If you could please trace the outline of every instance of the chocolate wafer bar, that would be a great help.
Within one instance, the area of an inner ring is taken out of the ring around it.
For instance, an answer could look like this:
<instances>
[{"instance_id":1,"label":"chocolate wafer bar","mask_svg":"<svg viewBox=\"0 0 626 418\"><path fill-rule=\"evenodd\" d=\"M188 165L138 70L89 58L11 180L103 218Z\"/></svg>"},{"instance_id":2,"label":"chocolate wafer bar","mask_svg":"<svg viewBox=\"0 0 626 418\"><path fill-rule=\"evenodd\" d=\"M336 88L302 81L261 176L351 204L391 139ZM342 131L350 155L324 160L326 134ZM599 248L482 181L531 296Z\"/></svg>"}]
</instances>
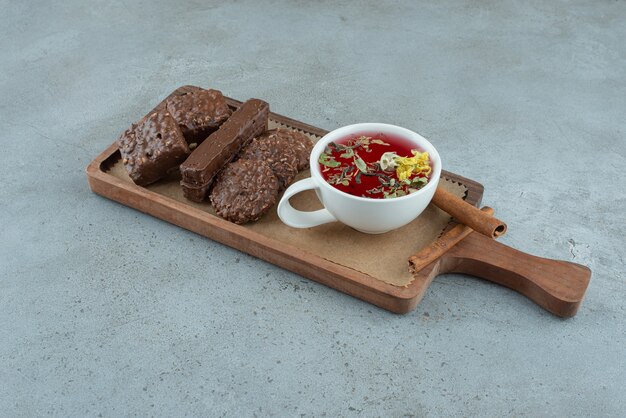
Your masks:
<instances>
[{"instance_id":1,"label":"chocolate wafer bar","mask_svg":"<svg viewBox=\"0 0 626 418\"><path fill-rule=\"evenodd\" d=\"M269 110L269 104L259 99L250 99L241 105L220 127L217 131L212 134L194 150L188 158L181 164L180 168L182 179L181 186L209 186L217 173L228 163L233 160L237 153L255 137L267 129Z\"/></svg>"},{"instance_id":2,"label":"chocolate wafer bar","mask_svg":"<svg viewBox=\"0 0 626 418\"><path fill-rule=\"evenodd\" d=\"M208 183L200 186L185 183L181 181L180 183L182 188L184 197L192 201L196 202L200 202L205 201L209 194L208 192L212 183Z\"/></svg>"}]
</instances>

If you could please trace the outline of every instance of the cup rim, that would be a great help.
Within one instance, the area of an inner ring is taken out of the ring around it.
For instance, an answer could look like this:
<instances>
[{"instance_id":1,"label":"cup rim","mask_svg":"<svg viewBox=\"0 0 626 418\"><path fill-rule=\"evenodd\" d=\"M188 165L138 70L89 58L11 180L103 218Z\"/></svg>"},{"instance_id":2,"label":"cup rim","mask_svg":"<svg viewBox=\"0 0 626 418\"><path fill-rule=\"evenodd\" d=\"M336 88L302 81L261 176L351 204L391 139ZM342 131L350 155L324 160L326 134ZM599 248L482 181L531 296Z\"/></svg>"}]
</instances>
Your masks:
<instances>
[{"instance_id":1,"label":"cup rim","mask_svg":"<svg viewBox=\"0 0 626 418\"><path fill-rule=\"evenodd\" d=\"M440 155L434 146L425 138L421 135L406 128L390 124L369 122L348 125L332 130L319 139L312 149L309 159L311 176L319 183L319 186L340 194L340 195L357 201L366 202L376 202L373 204L384 204L418 198L437 186L442 170L442 165ZM340 136L345 136L356 133L363 132L370 132L373 130L380 130L384 133L393 131L397 134L398 132L407 139L413 141L425 151L429 152L430 157L433 162L433 172L430 180L427 185L417 191L404 196L387 199L379 199L357 196L347 193L332 186L324 180L319 169L319 165L318 161L319 155L328 143Z\"/></svg>"}]
</instances>

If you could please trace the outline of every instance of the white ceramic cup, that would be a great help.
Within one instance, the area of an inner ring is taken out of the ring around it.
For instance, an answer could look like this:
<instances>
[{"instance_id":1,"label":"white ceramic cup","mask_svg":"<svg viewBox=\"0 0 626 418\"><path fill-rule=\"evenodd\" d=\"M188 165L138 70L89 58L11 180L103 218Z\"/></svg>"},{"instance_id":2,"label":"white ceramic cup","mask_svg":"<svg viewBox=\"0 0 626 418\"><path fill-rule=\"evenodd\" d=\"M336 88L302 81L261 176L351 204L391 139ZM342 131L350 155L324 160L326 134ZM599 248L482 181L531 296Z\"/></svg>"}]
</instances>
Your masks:
<instances>
[{"instance_id":1,"label":"white ceramic cup","mask_svg":"<svg viewBox=\"0 0 626 418\"><path fill-rule=\"evenodd\" d=\"M362 123L342 127L328 133L315 144L310 156L310 165L311 177L296 182L287 189L278 205L278 217L287 225L297 228L308 228L331 222L339 221L361 232L372 234L381 234L402 227L417 218L429 204L434 194L440 178L442 164L439 154L431 143L419 134L404 128L392 125L379 123ZM401 197L386 199L377 199L354 196L339 190L326 182L321 174L318 160L328 143L356 134L372 134L381 133L402 137L414 143L420 150L428 152L433 165L431 177L427 185L415 192ZM297 210L289 203L289 199L296 194L313 188L325 208L308 212Z\"/></svg>"}]
</instances>

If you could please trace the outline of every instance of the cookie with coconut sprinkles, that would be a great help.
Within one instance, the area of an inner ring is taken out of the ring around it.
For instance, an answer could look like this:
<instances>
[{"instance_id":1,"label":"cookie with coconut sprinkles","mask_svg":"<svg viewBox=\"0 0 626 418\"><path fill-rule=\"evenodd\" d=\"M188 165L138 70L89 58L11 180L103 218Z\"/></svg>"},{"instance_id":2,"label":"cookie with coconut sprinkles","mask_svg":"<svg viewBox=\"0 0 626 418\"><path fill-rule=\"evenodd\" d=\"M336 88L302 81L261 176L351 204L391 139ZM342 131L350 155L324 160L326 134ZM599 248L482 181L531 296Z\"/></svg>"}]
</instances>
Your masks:
<instances>
[{"instance_id":1,"label":"cookie with coconut sprinkles","mask_svg":"<svg viewBox=\"0 0 626 418\"><path fill-rule=\"evenodd\" d=\"M279 128L267 131L262 135L274 136L283 141L295 152L297 159L297 170L300 171L309 167L310 154L313 147L313 143L307 135L302 132L292 129Z\"/></svg>"},{"instance_id":2,"label":"cookie with coconut sprinkles","mask_svg":"<svg viewBox=\"0 0 626 418\"><path fill-rule=\"evenodd\" d=\"M218 216L238 224L242 224L260 219L276 202L279 189L279 182L268 164L262 161L254 160L240 159L232 163L229 163L217 176L210 194L210 201Z\"/></svg>"},{"instance_id":3,"label":"cookie with coconut sprinkles","mask_svg":"<svg viewBox=\"0 0 626 418\"><path fill-rule=\"evenodd\" d=\"M273 135L262 135L256 138L240 152L239 158L266 162L272 170L278 180L280 189L285 189L293 180L298 172L297 167L297 158L294 150L284 141Z\"/></svg>"}]
</instances>

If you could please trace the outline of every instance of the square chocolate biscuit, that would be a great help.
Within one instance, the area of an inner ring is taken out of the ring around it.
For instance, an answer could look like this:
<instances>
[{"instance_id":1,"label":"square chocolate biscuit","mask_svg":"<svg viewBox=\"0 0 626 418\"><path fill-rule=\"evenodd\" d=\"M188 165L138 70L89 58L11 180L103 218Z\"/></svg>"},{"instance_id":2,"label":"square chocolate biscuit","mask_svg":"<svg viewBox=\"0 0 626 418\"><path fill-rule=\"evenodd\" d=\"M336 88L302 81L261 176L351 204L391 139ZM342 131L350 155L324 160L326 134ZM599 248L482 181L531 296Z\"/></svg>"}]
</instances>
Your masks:
<instances>
[{"instance_id":1,"label":"square chocolate biscuit","mask_svg":"<svg viewBox=\"0 0 626 418\"><path fill-rule=\"evenodd\" d=\"M144 186L154 182L165 176L169 170L181 164L191 152L177 123L170 113L165 110L159 110L151 113L125 131L117 140L122 157L122 161L126 168L130 177L136 184Z\"/></svg>"},{"instance_id":2,"label":"square chocolate biscuit","mask_svg":"<svg viewBox=\"0 0 626 418\"><path fill-rule=\"evenodd\" d=\"M227 104L224 97L220 91L211 89L209 90L200 89L183 95L173 97L167 100L166 104L166 108L178 123L185 138L189 144L195 143L199 144L218 128L232 113Z\"/></svg>"}]
</instances>

